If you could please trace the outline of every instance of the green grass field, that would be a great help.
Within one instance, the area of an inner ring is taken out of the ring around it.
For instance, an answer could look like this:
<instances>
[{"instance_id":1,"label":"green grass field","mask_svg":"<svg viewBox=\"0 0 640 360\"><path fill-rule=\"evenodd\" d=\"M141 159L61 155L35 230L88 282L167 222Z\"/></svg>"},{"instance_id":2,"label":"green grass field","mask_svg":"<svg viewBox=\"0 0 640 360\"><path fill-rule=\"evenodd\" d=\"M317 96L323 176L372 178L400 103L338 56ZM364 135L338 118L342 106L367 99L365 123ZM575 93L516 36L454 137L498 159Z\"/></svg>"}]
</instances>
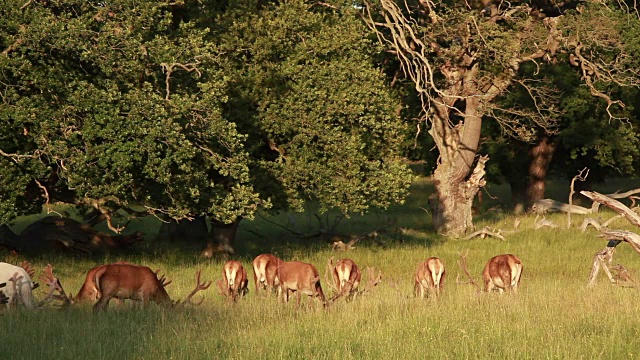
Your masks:
<instances>
[{"instance_id":1,"label":"green grass field","mask_svg":"<svg viewBox=\"0 0 640 360\"><path fill-rule=\"evenodd\" d=\"M399 225L411 229L400 238L387 238L384 246L362 241L349 253L333 253L328 244L315 240L301 240L262 218L243 222L238 236L238 259L248 269L251 293L234 305L222 298L213 287L205 292L202 306L170 309L151 306L145 309L112 304L107 312L93 316L90 305L62 311L49 307L36 311L19 310L0 313L0 354L2 359L282 359L636 359L640 357L640 306L638 290L611 285L602 274L594 288L585 288L594 254L607 244L592 228L583 233L578 228L584 216L573 215L574 228L566 229L566 215L546 216L562 228L533 230L534 216L523 216L518 232L507 234L507 241L492 238L465 240L445 240L435 235L425 212L428 183L418 181L405 205L344 220L339 230L345 233L366 233L386 223L386 216L397 217ZM250 260L260 252L274 252L286 260L295 259L313 263L323 274L328 258L351 257L362 269L370 266L383 272L383 282L368 293L350 302L340 301L325 310L317 303L304 302L301 308L279 302L273 297L255 296ZM221 279L222 259L207 260L199 257L195 245L157 243L152 240L157 223L149 221L135 225L149 233L149 241L136 253L110 255L86 259L58 256L29 259L39 271L50 262L67 291L75 294L81 285L87 270L97 264L124 260L162 269L174 282L166 289L174 299L184 298L193 288L195 271L202 268L204 279ZM457 265L458 253L468 250L469 269L478 283L484 262L496 254L515 253L523 260L524 268L520 291L517 295L479 294L470 286L456 284L456 276L463 273ZM440 256L448 267L444 293L438 301L413 298L413 276L417 263L430 256ZM478 216L477 226L512 230L515 217L501 212L485 211ZM614 262L623 264L635 274L640 264L638 255L626 244L621 244L615 253ZM318 224L306 213L290 218L284 215L268 218L283 225L295 223L302 231L311 229ZM16 264L24 258L1 252L2 260ZM622 219L610 227L635 230ZM492 195L508 196L502 187L492 187ZM18 230L34 219L24 219L14 227ZM44 297L45 289L35 290L37 299ZM614 214L605 211L599 215L606 220ZM616 190L617 184L611 184L603 192ZM564 195L551 196L565 202ZM496 205L488 202L483 207L490 208ZM632 184L619 188L626 191Z\"/></svg>"}]
</instances>

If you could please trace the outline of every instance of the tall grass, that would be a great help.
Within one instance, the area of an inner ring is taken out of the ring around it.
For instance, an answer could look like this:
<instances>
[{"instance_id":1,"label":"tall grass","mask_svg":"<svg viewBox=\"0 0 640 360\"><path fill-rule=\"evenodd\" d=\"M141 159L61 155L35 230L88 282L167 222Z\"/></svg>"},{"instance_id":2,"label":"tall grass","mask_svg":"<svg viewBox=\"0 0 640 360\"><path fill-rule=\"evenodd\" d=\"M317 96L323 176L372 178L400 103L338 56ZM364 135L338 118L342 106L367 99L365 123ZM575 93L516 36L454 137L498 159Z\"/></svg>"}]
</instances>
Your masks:
<instances>
[{"instance_id":1,"label":"tall grass","mask_svg":"<svg viewBox=\"0 0 640 360\"><path fill-rule=\"evenodd\" d=\"M249 296L232 305L213 290L205 291L205 301L201 306L167 309L156 306L141 309L129 304L122 306L113 305L104 313L93 315L90 306L82 306L63 311L53 309L5 311L0 315L0 355L8 359L209 359L213 358L236 359L369 359L618 359L639 357L640 305L637 289L613 286L602 276L594 288L585 288L594 253L606 246L593 229L583 233L574 226L582 221L582 216L573 215L574 228L566 230L566 216L560 215L546 216L561 228L533 230L534 217L521 217L520 231L506 234L507 241L492 238L465 240L445 240L433 234L423 209L426 203L425 183L417 183L407 204L390 210L345 220L340 230L346 232L367 232L386 222L385 215L398 217L398 224L411 229L399 238L389 235L384 245L365 240L348 253L333 253L324 242L298 239L269 221L285 224L291 220L285 215L243 223L238 238L242 255L236 257L249 270L252 257L263 251L274 251L287 260L296 259L314 263L322 274L330 256L350 257L363 268L370 266L383 272L383 284L350 302L339 301L326 310L315 302L304 301L301 307L279 303L275 298L256 294L251 280ZM67 291L78 291L88 269L98 263L125 260L161 269L174 281L167 289L174 299L182 298L193 289L195 271L200 268L207 279L220 279L223 261L199 259L193 247L159 243L150 240L143 252L132 254L118 254L86 259L59 256L30 259L38 269L51 262ZM456 263L460 252L468 250L469 269L478 283L484 262L496 254L515 253L523 260L524 269L520 292L514 295L477 294L472 286L456 284L456 276L462 273ZM440 256L448 267L444 294L439 300L413 298L413 275L417 264L429 256ZM477 225L513 230L514 215L483 213ZM638 269L638 256L625 243L618 247L614 260L633 270ZM304 231L313 228L315 219L302 214L296 218L296 226ZM3 260L15 263L23 258L5 254ZM611 227L633 229L620 219ZM35 295L41 299L45 290L37 289ZM604 212L603 219L613 215ZM154 224L141 224L151 229Z\"/></svg>"}]
</instances>

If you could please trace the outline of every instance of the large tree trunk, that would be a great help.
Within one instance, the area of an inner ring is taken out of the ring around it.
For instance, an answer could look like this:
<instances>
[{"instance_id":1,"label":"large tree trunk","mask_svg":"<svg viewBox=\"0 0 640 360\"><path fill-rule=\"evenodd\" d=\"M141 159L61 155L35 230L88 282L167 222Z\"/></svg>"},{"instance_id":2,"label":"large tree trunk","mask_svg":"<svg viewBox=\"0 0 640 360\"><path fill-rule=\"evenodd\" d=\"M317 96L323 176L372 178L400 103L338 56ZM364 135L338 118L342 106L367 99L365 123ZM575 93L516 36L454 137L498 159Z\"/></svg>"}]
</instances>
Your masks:
<instances>
[{"instance_id":1,"label":"large tree trunk","mask_svg":"<svg viewBox=\"0 0 640 360\"><path fill-rule=\"evenodd\" d=\"M213 219L211 221L212 226L206 247L201 253L203 257L211 258L214 254L219 253L226 255L235 253L233 245L239 224L242 218L238 218L233 222L227 224Z\"/></svg>"},{"instance_id":2,"label":"large tree trunk","mask_svg":"<svg viewBox=\"0 0 640 360\"><path fill-rule=\"evenodd\" d=\"M556 148L556 145L550 140L548 136L543 135L529 152L530 163L528 172L529 174L529 181L527 189L527 206L530 206L537 201L545 198L546 182L549 166Z\"/></svg>"},{"instance_id":3,"label":"large tree trunk","mask_svg":"<svg viewBox=\"0 0 640 360\"><path fill-rule=\"evenodd\" d=\"M443 106L439 106L431 133L440 151L441 160L434 173L434 180L435 192L430 198L430 203L433 213L433 224L438 233L455 237L460 237L473 228L472 215L472 208L473 200L480 188L485 185L484 174L484 166L489 157L480 157L476 163L475 159L480 139L481 119L479 97L467 97L465 105L464 124L453 128L447 127L449 110ZM475 164L475 168L471 167Z\"/></svg>"}]
</instances>

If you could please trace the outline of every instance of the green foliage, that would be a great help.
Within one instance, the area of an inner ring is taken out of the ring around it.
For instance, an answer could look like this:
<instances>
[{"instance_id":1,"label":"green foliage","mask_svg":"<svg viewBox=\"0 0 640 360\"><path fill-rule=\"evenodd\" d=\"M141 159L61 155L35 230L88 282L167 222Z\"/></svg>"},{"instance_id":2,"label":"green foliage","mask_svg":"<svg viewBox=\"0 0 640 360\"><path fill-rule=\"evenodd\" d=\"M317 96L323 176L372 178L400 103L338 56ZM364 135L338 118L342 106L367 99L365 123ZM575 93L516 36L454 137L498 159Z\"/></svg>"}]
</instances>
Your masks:
<instances>
[{"instance_id":1,"label":"green foliage","mask_svg":"<svg viewBox=\"0 0 640 360\"><path fill-rule=\"evenodd\" d=\"M372 54L379 49L364 36L366 29L348 4L336 3L333 10L299 1L286 1L257 12L251 12L251 4L240 4L238 9L229 11L232 15L223 19L229 28L223 35L220 46L228 52L227 71L235 77L227 113L249 137L255 162L254 182L261 194L269 196L278 209L302 209L307 199L318 199L324 211L335 206L344 212L362 212L372 205L385 207L392 203L401 201L411 180L397 155L400 151L403 124L393 112L398 103L390 94L379 71L372 66Z\"/></svg>"},{"instance_id":2,"label":"green foliage","mask_svg":"<svg viewBox=\"0 0 640 360\"><path fill-rule=\"evenodd\" d=\"M370 57L371 43L363 39L364 28L350 10L331 11L294 1L259 9L247 2L223 4L215 2L195 3L109 1L105 3L73 1L30 3L12 0L0 4L0 80L6 85L0 105L0 162L3 166L0 181L0 223L10 222L17 215L34 212L46 200L98 206L112 211L131 207L177 218L206 214L224 222L240 217L251 218L258 207L297 208L308 198L318 198L325 209L337 207L346 212L363 212L370 206L385 206L402 200L411 179L399 161L397 141L403 125L392 110L395 105ZM279 159L267 145L272 140L287 151L287 160ZM48 190L49 200L44 195L36 180Z\"/></svg>"}]
</instances>

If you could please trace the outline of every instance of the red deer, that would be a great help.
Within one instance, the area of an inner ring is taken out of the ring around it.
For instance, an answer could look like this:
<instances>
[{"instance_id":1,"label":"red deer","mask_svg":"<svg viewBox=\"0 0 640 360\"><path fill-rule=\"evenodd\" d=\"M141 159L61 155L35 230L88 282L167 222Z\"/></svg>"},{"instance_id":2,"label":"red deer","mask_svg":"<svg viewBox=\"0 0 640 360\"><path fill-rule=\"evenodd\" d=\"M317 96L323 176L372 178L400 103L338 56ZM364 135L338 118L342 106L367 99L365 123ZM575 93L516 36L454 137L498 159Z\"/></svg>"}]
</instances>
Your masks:
<instances>
[{"instance_id":1,"label":"red deer","mask_svg":"<svg viewBox=\"0 0 640 360\"><path fill-rule=\"evenodd\" d=\"M427 293L435 294L435 296L439 296L443 290L445 274L445 267L441 259L434 257L430 257L423 262L419 263L415 275L415 282L414 289L415 295L424 298Z\"/></svg>"},{"instance_id":2,"label":"red deer","mask_svg":"<svg viewBox=\"0 0 640 360\"><path fill-rule=\"evenodd\" d=\"M268 293L270 293L279 286L279 281L276 275L278 265L283 261L271 254L260 254L253 260L254 282L257 295L259 289L266 289Z\"/></svg>"},{"instance_id":3,"label":"red deer","mask_svg":"<svg viewBox=\"0 0 640 360\"><path fill-rule=\"evenodd\" d=\"M467 268L466 259L466 255L460 254L461 258L459 265L469 279L468 283L474 285L478 291L490 292L495 290L501 293L509 291L517 292L517 288L519 284L523 267L521 261L517 256L510 254L499 255L491 258L485 266L482 273L484 284L482 289L474 282ZM457 282L461 283L458 278Z\"/></svg>"},{"instance_id":4,"label":"red deer","mask_svg":"<svg viewBox=\"0 0 640 360\"><path fill-rule=\"evenodd\" d=\"M314 298L318 297L324 306L327 303L321 286L320 279L317 269L311 264L295 261L290 262L281 262L277 269L277 276L280 282L278 290L278 294L287 303L292 292L296 293L298 307L300 305L301 295L304 294Z\"/></svg>"},{"instance_id":5,"label":"red deer","mask_svg":"<svg viewBox=\"0 0 640 360\"><path fill-rule=\"evenodd\" d=\"M349 259L341 259L336 264L332 272L334 283L339 296L347 296L355 292L361 280L361 272L353 260Z\"/></svg>"},{"instance_id":6,"label":"red deer","mask_svg":"<svg viewBox=\"0 0 640 360\"><path fill-rule=\"evenodd\" d=\"M233 260L228 260L223 267L223 279L218 281L218 284L223 295L235 302L239 296L244 296L248 291L248 281L246 271L240 262Z\"/></svg>"},{"instance_id":7,"label":"red deer","mask_svg":"<svg viewBox=\"0 0 640 360\"><path fill-rule=\"evenodd\" d=\"M93 310L95 312L105 309L112 298L123 300L128 299L142 301L145 306L151 301L166 306L191 303L191 298L198 292L206 289L210 286L211 282L205 284L200 281L200 271L198 271L196 278L196 287L192 293L182 302L172 302L164 287L169 283L162 278L158 278L157 272L153 272L149 267L123 263L117 263L100 266L95 269L92 277L88 276L81 289L89 288L91 294L93 286L99 299L94 305Z\"/></svg>"},{"instance_id":8,"label":"red deer","mask_svg":"<svg viewBox=\"0 0 640 360\"><path fill-rule=\"evenodd\" d=\"M512 291L517 294L517 288L519 284L523 268L521 260L517 256L510 254L505 254L491 258L484 268L482 275L484 282L484 291L489 292L496 290L501 293L505 291Z\"/></svg>"},{"instance_id":9,"label":"red deer","mask_svg":"<svg viewBox=\"0 0 640 360\"><path fill-rule=\"evenodd\" d=\"M85 280L81 288L75 297L71 296L70 299L72 303L76 303L89 302L95 303L101 296L101 295L96 284L95 273L100 269L110 264L104 264L95 267L89 270L86 275ZM163 276L159 278L164 288L172 282L170 281L166 281L166 278ZM126 262L117 262L113 264L129 264ZM119 303L123 303L124 300L116 299ZM155 272L158 276L159 269ZM138 265L130 264L133 266L140 266Z\"/></svg>"}]
</instances>

